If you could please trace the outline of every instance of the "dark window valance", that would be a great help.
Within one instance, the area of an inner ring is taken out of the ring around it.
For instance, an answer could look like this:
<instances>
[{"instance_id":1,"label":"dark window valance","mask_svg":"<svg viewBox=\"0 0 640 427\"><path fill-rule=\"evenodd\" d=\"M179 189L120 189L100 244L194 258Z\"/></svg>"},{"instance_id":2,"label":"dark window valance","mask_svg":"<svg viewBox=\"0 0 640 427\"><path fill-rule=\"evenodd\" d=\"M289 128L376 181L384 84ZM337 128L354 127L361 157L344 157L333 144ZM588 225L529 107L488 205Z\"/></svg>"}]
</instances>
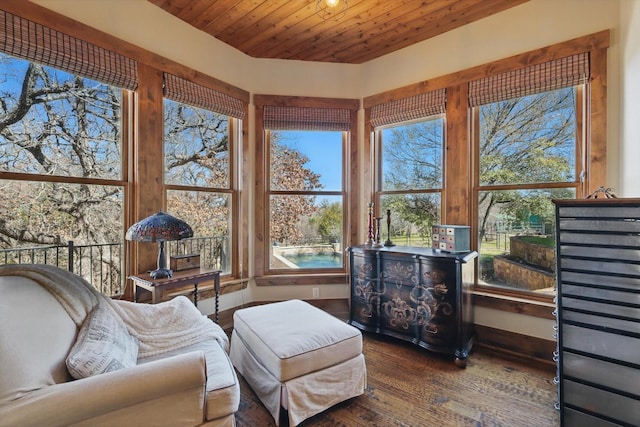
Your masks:
<instances>
[{"instance_id":1,"label":"dark window valance","mask_svg":"<svg viewBox=\"0 0 640 427\"><path fill-rule=\"evenodd\" d=\"M371 124L373 128L423 118L445 113L446 105L446 93L445 89L439 89L373 106L371 109Z\"/></svg>"},{"instance_id":2,"label":"dark window valance","mask_svg":"<svg viewBox=\"0 0 640 427\"><path fill-rule=\"evenodd\" d=\"M266 105L264 108L264 129L275 130L296 130L319 131L349 131L351 124L351 115L349 109L335 108L299 107L291 106L276 106Z\"/></svg>"},{"instance_id":3,"label":"dark window valance","mask_svg":"<svg viewBox=\"0 0 640 427\"><path fill-rule=\"evenodd\" d=\"M134 90L137 86L137 62L114 52L10 13L0 10L0 51L15 56L108 84L127 89Z\"/></svg>"},{"instance_id":4,"label":"dark window valance","mask_svg":"<svg viewBox=\"0 0 640 427\"><path fill-rule=\"evenodd\" d=\"M474 107L480 105L492 103L509 99L518 98L534 94L583 84L587 82L590 74L588 53L583 53L554 60L499 74L470 82L469 87L469 98L470 106Z\"/></svg>"},{"instance_id":5,"label":"dark window valance","mask_svg":"<svg viewBox=\"0 0 640 427\"><path fill-rule=\"evenodd\" d=\"M233 117L240 119L244 119L245 113L244 103L238 99L210 88L168 73L164 73L164 96L169 99L186 104L213 111L220 114Z\"/></svg>"}]
</instances>

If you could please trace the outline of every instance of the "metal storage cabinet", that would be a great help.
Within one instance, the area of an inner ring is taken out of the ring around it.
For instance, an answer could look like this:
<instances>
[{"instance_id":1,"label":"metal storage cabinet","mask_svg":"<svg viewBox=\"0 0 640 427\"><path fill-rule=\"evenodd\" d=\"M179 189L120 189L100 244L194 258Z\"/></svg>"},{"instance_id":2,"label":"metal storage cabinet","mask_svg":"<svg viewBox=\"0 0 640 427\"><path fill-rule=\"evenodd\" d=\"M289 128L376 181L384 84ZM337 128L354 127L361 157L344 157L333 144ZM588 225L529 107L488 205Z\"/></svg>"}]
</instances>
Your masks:
<instances>
[{"instance_id":1,"label":"metal storage cabinet","mask_svg":"<svg viewBox=\"0 0 640 427\"><path fill-rule=\"evenodd\" d=\"M556 354L558 366L558 390L561 425L566 427L601 426L640 426L640 199L590 199L586 200L556 200L557 280L558 284L557 309L558 348Z\"/></svg>"},{"instance_id":2,"label":"metal storage cabinet","mask_svg":"<svg viewBox=\"0 0 640 427\"><path fill-rule=\"evenodd\" d=\"M349 323L363 330L399 338L430 350L454 355L459 366L465 366L472 345L473 329L473 313L471 289L473 285L476 252L453 254L425 248L395 246L391 248L374 248L370 246L357 246L349 248L351 295Z\"/></svg>"}]
</instances>

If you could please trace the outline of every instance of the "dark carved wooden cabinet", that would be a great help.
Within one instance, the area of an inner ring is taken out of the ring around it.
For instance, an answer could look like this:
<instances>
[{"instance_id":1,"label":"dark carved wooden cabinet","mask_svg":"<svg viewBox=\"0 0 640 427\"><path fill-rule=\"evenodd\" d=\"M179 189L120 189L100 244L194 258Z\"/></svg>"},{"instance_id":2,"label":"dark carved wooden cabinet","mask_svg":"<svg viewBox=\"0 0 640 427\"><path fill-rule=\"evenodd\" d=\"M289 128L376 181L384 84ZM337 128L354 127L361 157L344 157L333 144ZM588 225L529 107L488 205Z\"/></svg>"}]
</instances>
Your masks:
<instances>
[{"instance_id":1,"label":"dark carved wooden cabinet","mask_svg":"<svg viewBox=\"0 0 640 427\"><path fill-rule=\"evenodd\" d=\"M558 364L558 388L561 425L567 427L598 426L640 426L640 199L591 199L587 200L556 200L557 281L557 309L558 348L555 356Z\"/></svg>"},{"instance_id":2,"label":"dark carved wooden cabinet","mask_svg":"<svg viewBox=\"0 0 640 427\"><path fill-rule=\"evenodd\" d=\"M389 248L375 248L371 246L357 246L346 249L349 254L351 297L349 323L363 330L390 336L411 342L426 349L453 355L458 365L465 366L473 339L473 318L472 291L476 251L457 254L446 253L427 248L397 246Z\"/></svg>"}]
</instances>

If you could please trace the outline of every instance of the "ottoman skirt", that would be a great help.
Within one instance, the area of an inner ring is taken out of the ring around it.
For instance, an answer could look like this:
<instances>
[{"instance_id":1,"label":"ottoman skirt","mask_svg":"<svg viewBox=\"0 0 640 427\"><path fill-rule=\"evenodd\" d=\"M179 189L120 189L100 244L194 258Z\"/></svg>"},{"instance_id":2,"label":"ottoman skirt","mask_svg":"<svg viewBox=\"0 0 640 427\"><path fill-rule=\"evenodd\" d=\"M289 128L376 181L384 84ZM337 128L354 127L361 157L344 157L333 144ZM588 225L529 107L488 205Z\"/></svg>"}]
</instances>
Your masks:
<instances>
[{"instance_id":1,"label":"ottoman skirt","mask_svg":"<svg viewBox=\"0 0 640 427\"><path fill-rule=\"evenodd\" d=\"M292 300L238 310L234 315L234 328L231 340L230 358L238 371L252 388L278 424L281 407L288 410L290 426L295 426L305 419L323 411L340 402L362 394L366 386L366 367L362 347L362 336L359 330L307 303L299 300Z\"/></svg>"}]
</instances>

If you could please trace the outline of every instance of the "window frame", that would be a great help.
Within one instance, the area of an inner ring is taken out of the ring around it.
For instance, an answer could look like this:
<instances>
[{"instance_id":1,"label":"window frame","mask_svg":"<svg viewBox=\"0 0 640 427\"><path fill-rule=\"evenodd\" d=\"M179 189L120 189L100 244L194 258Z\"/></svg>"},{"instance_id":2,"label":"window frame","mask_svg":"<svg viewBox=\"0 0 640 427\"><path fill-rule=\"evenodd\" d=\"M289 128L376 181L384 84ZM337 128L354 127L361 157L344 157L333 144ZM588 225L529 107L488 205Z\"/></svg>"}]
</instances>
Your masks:
<instances>
[{"instance_id":1,"label":"window frame","mask_svg":"<svg viewBox=\"0 0 640 427\"><path fill-rule=\"evenodd\" d=\"M2 15L8 25L7 31L12 30L15 34L0 33L3 43L3 54L28 63L37 63L75 77L79 77L110 86L120 91L120 166L119 177L108 178L92 177L85 177L78 175L51 175L14 171L0 171L0 181L12 181L28 183L48 183L122 188L122 223L123 233L119 243L123 244L120 276L122 280L119 294L107 295L111 297L129 297L130 293L126 282L130 269L130 264L124 232L127 228L132 196L131 173L130 159L132 158L132 133L135 89L137 85L137 64L135 60L121 54L112 52L103 46L84 38L80 38L60 27L41 22L36 16L20 11L14 11L3 5ZM105 62L92 64L82 60L89 51L108 58ZM65 41L61 44L65 52L57 51L41 58L40 53L51 49L56 39ZM23 38L22 26L30 28L33 38ZM120 70L120 76L115 70Z\"/></svg>"},{"instance_id":2,"label":"window frame","mask_svg":"<svg viewBox=\"0 0 640 427\"><path fill-rule=\"evenodd\" d=\"M587 142L584 137L585 133L585 106L584 97L589 91L588 83L575 87L575 125L576 131L574 148L575 162L575 181L522 183L514 184L500 184L484 185L480 183L480 156L479 152L480 142L480 106L471 108L472 124L472 147L474 167L473 181L472 210L474 217L473 223L477 231L479 210L478 208L479 196L481 192L517 190L537 190L570 189L575 190L576 198L582 198L589 194L584 192L587 183L585 166L587 162L584 156L587 151L585 146ZM490 285L481 283L478 277L480 273L479 259L477 262L475 289L481 293L503 295L508 297L521 298L537 301L548 301L555 296L548 293L542 293L514 288ZM476 236L475 247L477 248L478 232L473 235Z\"/></svg>"},{"instance_id":3,"label":"window frame","mask_svg":"<svg viewBox=\"0 0 640 427\"><path fill-rule=\"evenodd\" d=\"M440 198L440 212L439 216L442 217L444 193L445 177L447 175L446 168L446 148L447 144L446 135L446 114L433 114L419 119L415 119L408 121L395 123L374 129L373 134L374 144L373 153L373 159L374 192L373 203L374 201L374 216L384 217L384 213L380 210L382 206L381 198L387 195L420 195L437 194ZM440 187L436 188L407 189L395 190L383 190L383 183L384 175L382 171L383 160L383 131L390 128L403 126L428 121L442 118L442 177Z\"/></svg>"},{"instance_id":4,"label":"window frame","mask_svg":"<svg viewBox=\"0 0 640 427\"><path fill-rule=\"evenodd\" d=\"M225 280L239 276L238 247L239 236L238 225L238 197L239 199L237 164L238 150L239 142L237 129L240 125L241 120L230 116L226 116L228 121L228 127L227 131L229 143L229 160L228 183L227 187L216 187L179 184L170 184L166 182L166 175L164 178L164 188L165 200L168 199L167 193L172 190L174 191L206 193L214 193L225 194L230 198L229 215L230 220L229 222L230 232L228 237L229 245L229 251L230 271L221 273L220 279ZM163 171L166 170L166 154L163 148ZM206 110L208 109L201 107L194 107ZM180 103L180 101L173 100L173 102ZM165 97L164 101L171 99ZM185 105L192 106L186 103L183 103ZM163 139L163 147L165 142Z\"/></svg>"},{"instance_id":5,"label":"window frame","mask_svg":"<svg viewBox=\"0 0 640 427\"><path fill-rule=\"evenodd\" d=\"M359 100L324 98L278 96L274 95L254 95L256 124L255 128L256 156L255 237L254 241L255 255L255 281L257 286L268 285L344 284L347 280L347 266L346 257L341 269L306 269L294 270L272 269L269 262L270 256L269 237L269 199L271 195L288 194L306 194L310 192L271 191L269 187L269 130L264 128L264 107L269 105L309 108L325 108L346 109L350 111L350 130L343 133L342 140L343 160L342 191L315 191L310 193L316 194L341 195L343 202L343 246L348 247L353 240L352 216L354 201L353 192L358 187L353 185L354 177L357 172L357 164L353 161L355 150L353 141L357 141L357 110L359 106Z\"/></svg>"},{"instance_id":6,"label":"window frame","mask_svg":"<svg viewBox=\"0 0 640 427\"><path fill-rule=\"evenodd\" d=\"M474 128L477 124L469 107L469 94L468 83L473 80L584 52L589 53L590 69L589 83L581 95L585 113L584 119L584 134L579 136L585 140L584 153L578 153L585 158L584 179L580 186L582 195L590 194L601 186L606 188L607 168L606 150L607 130L607 50L610 44L610 30L599 32L495 61L457 72L364 98L363 103L365 110L365 134L369 135L364 144L365 162L372 166L370 171L364 171L364 178L372 195L376 187L374 155L375 133L371 123L371 110L375 106L425 91L443 88L447 91L446 121L445 177L442 202L442 223L470 225L471 235L477 235L477 182L474 178L478 167L477 154L472 136ZM475 302L483 306L511 312L523 312L523 306L532 305L531 314L537 317L547 317L546 311L552 304L553 296L524 294L516 290L488 289L476 285L474 291L479 297ZM476 239L472 239L472 249L476 250Z\"/></svg>"}]
</instances>

